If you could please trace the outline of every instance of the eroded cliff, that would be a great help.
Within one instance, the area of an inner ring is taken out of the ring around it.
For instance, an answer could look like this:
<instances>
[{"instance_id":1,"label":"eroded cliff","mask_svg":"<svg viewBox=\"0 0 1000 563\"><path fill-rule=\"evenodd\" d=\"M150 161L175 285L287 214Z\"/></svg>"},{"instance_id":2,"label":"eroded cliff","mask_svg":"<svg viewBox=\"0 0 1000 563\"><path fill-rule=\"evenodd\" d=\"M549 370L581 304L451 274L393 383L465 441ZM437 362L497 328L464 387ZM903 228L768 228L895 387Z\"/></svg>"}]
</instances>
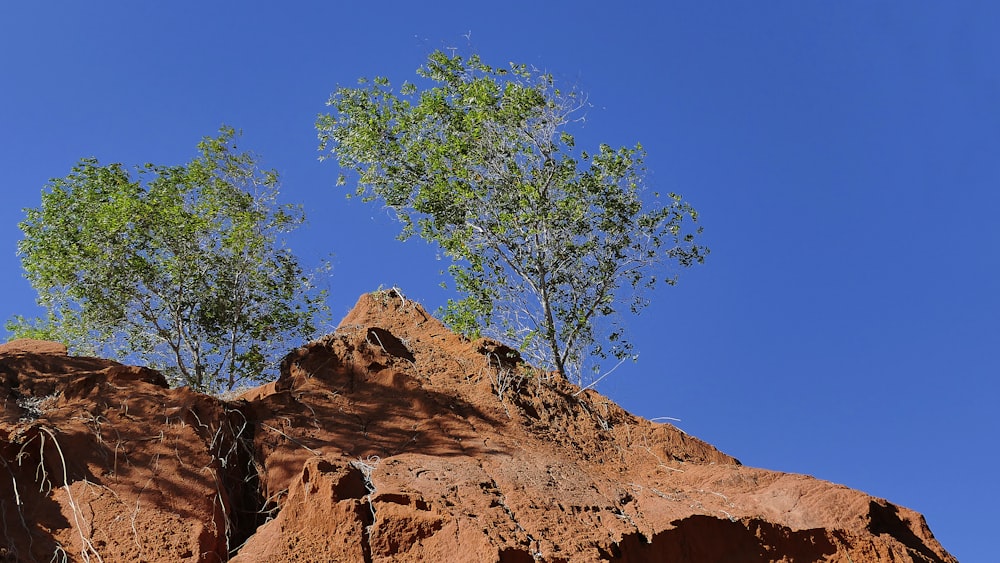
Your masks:
<instances>
[{"instance_id":1,"label":"eroded cliff","mask_svg":"<svg viewBox=\"0 0 1000 563\"><path fill-rule=\"evenodd\" d=\"M0 416L0 515L4 518L0 553L14 561L49 561L54 555L77 561L575 561L669 562L756 561L955 561L936 541L919 514L855 490L804 476L752 468L677 429L633 416L601 395L522 365L513 351L491 340L468 341L452 333L416 303L392 290L363 296L335 332L288 354L279 379L227 402L183 389L168 389L158 372L98 359L69 357L58 345L21 340L0 347L0 377L4 408Z\"/></svg>"}]
</instances>

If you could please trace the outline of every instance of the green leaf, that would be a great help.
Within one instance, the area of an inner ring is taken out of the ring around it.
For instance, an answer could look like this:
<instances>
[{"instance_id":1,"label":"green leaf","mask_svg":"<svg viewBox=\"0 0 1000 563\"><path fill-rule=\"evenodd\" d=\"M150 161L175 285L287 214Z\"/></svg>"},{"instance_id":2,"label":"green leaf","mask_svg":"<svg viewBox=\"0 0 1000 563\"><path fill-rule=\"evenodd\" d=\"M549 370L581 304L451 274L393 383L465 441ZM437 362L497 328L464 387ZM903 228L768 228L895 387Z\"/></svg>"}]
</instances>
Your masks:
<instances>
[{"instance_id":1,"label":"green leaf","mask_svg":"<svg viewBox=\"0 0 1000 563\"><path fill-rule=\"evenodd\" d=\"M24 210L27 218L19 224L26 237L17 245L26 276L38 292L38 303L48 311L45 319L32 321L17 317L7 325L14 334L33 334L59 339L76 351L93 351L125 361L142 361L163 370L173 382L209 391L231 388L242 381L258 381L273 377L279 357L289 348L313 336L317 320L327 313L323 295L284 245L283 236L305 221L300 208L278 203L278 175L259 167L255 154L237 151L237 130L224 126L217 137L207 137L198 144L199 156L183 166L144 165L131 174L120 164L101 165L96 159L82 159L65 178L54 179L43 189L41 207Z\"/></svg>"},{"instance_id":2,"label":"green leaf","mask_svg":"<svg viewBox=\"0 0 1000 563\"><path fill-rule=\"evenodd\" d=\"M574 90L558 88L552 76L512 62L509 70L492 68L475 55L465 58L436 51L417 72L420 82L405 82L398 95L391 91L387 78L336 91L330 97L332 110L315 121L322 151L328 151L357 182L355 190L366 201L379 200L395 211L402 224L401 240L415 234L438 245L453 262L449 272L462 298L449 301L441 312L446 323L471 336L486 334L514 340L525 356L544 368L581 378L586 366L599 367L602 358L620 359L634 355L620 318L624 311L639 312L648 301L641 295L660 279L669 285L677 278L662 272L701 263L709 250L698 243L697 212L674 193L665 204L655 197L643 200L645 151L641 145L616 148L602 142L595 151L579 151L573 130L586 99Z\"/></svg>"}]
</instances>

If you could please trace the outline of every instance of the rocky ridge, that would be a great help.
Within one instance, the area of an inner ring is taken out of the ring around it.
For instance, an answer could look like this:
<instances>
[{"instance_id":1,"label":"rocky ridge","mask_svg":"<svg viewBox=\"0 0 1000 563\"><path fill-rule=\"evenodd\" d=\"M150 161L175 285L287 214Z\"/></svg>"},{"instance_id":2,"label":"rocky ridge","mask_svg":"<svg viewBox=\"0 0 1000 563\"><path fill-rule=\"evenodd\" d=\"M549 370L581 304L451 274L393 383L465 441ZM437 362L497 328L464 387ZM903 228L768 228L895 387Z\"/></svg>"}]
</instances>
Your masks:
<instances>
[{"instance_id":1,"label":"rocky ridge","mask_svg":"<svg viewBox=\"0 0 1000 563\"><path fill-rule=\"evenodd\" d=\"M671 426L634 417L600 394L525 366L511 349L490 340L469 341L450 332L418 304L391 290L365 295L333 333L291 352L284 360L279 379L227 401L182 389L169 389L159 372L94 358L70 357L59 344L17 340L0 347L0 518L0 561L141 561L461 561L476 562L584 561L659 562L845 561L955 562L933 537L921 514L854 490L805 476L752 468Z\"/></svg>"}]
</instances>

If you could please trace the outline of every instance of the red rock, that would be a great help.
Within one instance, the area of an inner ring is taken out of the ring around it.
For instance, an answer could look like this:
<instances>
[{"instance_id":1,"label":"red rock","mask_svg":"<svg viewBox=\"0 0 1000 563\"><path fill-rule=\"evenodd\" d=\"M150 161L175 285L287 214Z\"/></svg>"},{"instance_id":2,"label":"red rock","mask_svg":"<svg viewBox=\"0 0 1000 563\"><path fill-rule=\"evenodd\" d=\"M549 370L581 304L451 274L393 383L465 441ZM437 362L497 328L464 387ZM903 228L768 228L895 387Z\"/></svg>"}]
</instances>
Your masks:
<instances>
[{"instance_id":1,"label":"red rock","mask_svg":"<svg viewBox=\"0 0 1000 563\"><path fill-rule=\"evenodd\" d=\"M624 562L801 561L956 561L935 540L921 515L857 491L809 477L752 468L675 428L633 416L600 394L530 370L496 341L471 342L450 332L420 306L393 290L363 296L335 332L288 354L279 379L227 403L182 389L168 390L157 373L102 360L22 352L0 356L5 404L0 435L2 512L10 531L0 542L17 559L48 560L59 548L78 561L89 548L107 561L208 561L273 562L284 561L620 561ZM46 401L27 418L22 407L40 396ZM496 389L506 373L510 389L500 397ZM17 484L21 505L14 501L9 476ZM55 442L65 455L65 481Z\"/></svg>"},{"instance_id":2,"label":"red rock","mask_svg":"<svg viewBox=\"0 0 1000 563\"><path fill-rule=\"evenodd\" d=\"M63 355L67 355L67 347L61 343L23 338L21 339L16 339L0 345L0 355L8 354L29 353L40 354Z\"/></svg>"}]
</instances>

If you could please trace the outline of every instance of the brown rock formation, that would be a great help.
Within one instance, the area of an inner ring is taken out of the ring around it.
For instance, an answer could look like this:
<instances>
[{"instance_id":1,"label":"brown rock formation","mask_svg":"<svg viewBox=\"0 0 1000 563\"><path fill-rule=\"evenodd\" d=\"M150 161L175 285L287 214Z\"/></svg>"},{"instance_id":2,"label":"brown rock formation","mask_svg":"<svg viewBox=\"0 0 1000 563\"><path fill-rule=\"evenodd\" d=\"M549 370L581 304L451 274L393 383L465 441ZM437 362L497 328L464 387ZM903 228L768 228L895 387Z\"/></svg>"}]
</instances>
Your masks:
<instances>
[{"instance_id":1,"label":"brown rock formation","mask_svg":"<svg viewBox=\"0 0 1000 563\"><path fill-rule=\"evenodd\" d=\"M0 553L15 561L48 561L54 553L78 561L241 561L466 561L470 562L589 561L739 562L764 561L955 561L934 539L920 514L847 488L808 477L751 468L671 426L636 418L599 394L527 369L512 350L489 340L467 342L394 290L364 295L334 333L292 352L284 361L280 378L229 403L181 389L169 390L157 372L96 359L67 357L64 349L23 341L0 346L0 376L5 409L0 414L0 511L4 525Z\"/></svg>"}]
</instances>

